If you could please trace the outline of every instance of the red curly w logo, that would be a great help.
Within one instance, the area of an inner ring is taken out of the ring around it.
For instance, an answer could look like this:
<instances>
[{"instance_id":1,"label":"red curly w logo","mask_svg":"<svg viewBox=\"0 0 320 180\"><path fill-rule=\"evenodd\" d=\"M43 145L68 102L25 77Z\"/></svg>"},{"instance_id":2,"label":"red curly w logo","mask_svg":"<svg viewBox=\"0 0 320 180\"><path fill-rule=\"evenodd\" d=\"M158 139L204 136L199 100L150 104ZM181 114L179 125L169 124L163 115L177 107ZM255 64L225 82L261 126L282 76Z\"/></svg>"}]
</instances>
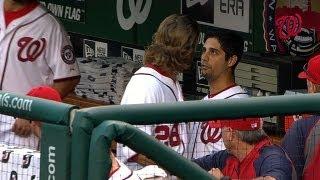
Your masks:
<instances>
[{"instance_id":1,"label":"red curly w logo","mask_svg":"<svg viewBox=\"0 0 320 180\"><path fill-rule=\"evenodd\" d=\"M41 54L44 50L46 46L46 42L45 38L41 38L40 40L34 40L33 38L29 37L22 37L18 42L18 47L20 47L19 51L18 52L18 60L23 62L30 61L32 62L36 60Z\"/></svg>"},{"instance_id":2,"label":"red curly w logo","mask_svg":"<svg viewBox=\"0 0 320 180\"><path fill-rule=\"evenodd\" d=\"M209 122L202 122L201 125L201 133L200 138L202 142L202 143L206 144L210 143L214 143L218 142L221 138L221 136L220 129L218 128L214 128L210 127L210 126Z\"/></svg>"}]
</instances>

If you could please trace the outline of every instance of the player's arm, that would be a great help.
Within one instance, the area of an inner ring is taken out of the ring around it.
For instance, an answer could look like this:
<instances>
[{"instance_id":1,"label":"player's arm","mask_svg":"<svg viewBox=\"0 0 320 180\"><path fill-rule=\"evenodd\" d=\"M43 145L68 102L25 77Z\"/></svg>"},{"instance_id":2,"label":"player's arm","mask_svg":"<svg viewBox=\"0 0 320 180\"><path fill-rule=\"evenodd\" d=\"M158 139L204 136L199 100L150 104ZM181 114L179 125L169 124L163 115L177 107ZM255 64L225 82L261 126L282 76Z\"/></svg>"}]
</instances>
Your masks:
<instances>
[{"instance_id":1,"label":"player's arm","mask_svg":"<svg viewBox=\"0 0 320 180\"><path fill-rule=\"evenodd\" d=\"M145 156L141 154L136 154L127 160L129 161L127 162L135 162L143 166L152 165L156 164L155 162Z\"/></svg>"},{"instance_id":2,"label":"player's arm","mask_svg":"<svg viewBox=\"0 0 320 180\"><path fill-rule=\"evenodd\" d=\"M293 179L296 175L293 167L292 164L285 154L278 152L273 152L269 153L263 154L264 158L260 159L263 161L258 162L255 168L257 173L258 171L261 177L258 178L263 179L267 177L270 179L272 178L275 179Z\"/></svg>"},{"instance_id":3,"label":"player's arm","mask_svg":"<svg viewBox=\"0 0 320 180\"><path fill-rule=\"evenodd\" d=\"M225 165L226 160L230 157L230 154L225 150L220 151L203 157L195 159L193 159L191 160L203 169L207 171L218 168L219 169L223 169Z\"/></svg>"},{"instance_id":4,"label":"player's arm","mask_svg":"<svg viewBox=\"0 0 320 180\"><path fill-rule=\"evenodd\" d=\"M52 71L53 79L53 83L51 86L59 92L62 99L70 93L80 81L80 73L78 65L75 56L74 50L69 39L67 34L63 27L62 27L58 21L57 21L49 25L53 27L51 29L49 43L46 50L46 60L47 64Z\"/></svg>"},{"instance_id":5,"label":"player's arm","mask_svg":"<svg viewBox=\"0 0 320 180\"><path fill-rule=\"evenodd\" d=\"M60 94L62 99L66 96L71 92L74 90L75 86L79 83L80 79L80 76L76 76L74 77L61 80L57 80L53 83L52 87L57 90Z\"/></svg>"}]
</instances>

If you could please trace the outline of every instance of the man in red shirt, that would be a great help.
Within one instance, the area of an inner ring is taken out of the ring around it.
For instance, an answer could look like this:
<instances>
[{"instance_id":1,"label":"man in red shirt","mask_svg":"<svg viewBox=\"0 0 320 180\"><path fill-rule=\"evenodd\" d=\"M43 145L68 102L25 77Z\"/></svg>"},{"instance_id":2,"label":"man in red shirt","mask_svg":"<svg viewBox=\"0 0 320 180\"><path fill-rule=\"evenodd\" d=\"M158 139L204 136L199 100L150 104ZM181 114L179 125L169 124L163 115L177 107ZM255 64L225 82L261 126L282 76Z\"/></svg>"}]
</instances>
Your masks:
<instances>
[{"instance_id":1,"label":"man in red shirt","mask_svg":"<svg viewBox=\"0 0 320 180\"><path fill-rule=\"evenodd\" d=\"M225 145L226 149L194 160L193 161L205 170L209 171L214 176L218 178L230 179L253 179L257 178L270 179L275 179L290 180L295 178L295 171L289 159L284 151L278 146L273 145L261 127L261 118L242 118L235 120L223 120L216 122L211 122L210 126L217 128L222 128L222 138Z\"/></svg>"}]
</instances>

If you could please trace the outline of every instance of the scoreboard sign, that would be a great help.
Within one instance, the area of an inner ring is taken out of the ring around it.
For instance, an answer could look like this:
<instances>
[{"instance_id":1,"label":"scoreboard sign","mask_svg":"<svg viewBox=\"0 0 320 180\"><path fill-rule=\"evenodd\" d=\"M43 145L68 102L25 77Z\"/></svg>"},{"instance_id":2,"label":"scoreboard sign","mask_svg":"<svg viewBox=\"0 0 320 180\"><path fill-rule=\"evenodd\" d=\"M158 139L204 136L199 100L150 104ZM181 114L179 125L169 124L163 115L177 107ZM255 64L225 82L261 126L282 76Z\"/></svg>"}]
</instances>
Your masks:
<instances>
[{"instance_id":1,"label":"scoreboard sign","mask_svg":"<svg viewBox=\"0 0 320 180\"><path fill-rule=\"evenodd\" d=\"M250 0L216 0L212 1L208 0L181 0L181 9L183 14L187 14L194 18L201 24L212 26L219 28L228 29L245 33L249 33L249 26L250 22L249 17L250 13L249 8L250 10Z\"/></svg>"}]
</instances>

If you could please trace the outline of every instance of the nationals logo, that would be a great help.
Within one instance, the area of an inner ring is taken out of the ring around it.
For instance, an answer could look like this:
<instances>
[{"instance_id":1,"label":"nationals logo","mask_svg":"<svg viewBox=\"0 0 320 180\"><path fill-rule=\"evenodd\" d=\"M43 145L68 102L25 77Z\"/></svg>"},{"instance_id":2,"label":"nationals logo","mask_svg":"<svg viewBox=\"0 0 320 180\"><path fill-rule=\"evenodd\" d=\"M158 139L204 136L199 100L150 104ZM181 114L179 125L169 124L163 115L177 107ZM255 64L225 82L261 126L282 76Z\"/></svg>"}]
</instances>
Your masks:
<instances>
[{"instance_id":1,"label":"nationals logo","mask_svg":"<svg viewBox=\"0 0 320 180\"><path fill-rule=\"evenodd\" d=\"M302 26L302 20L300 15L298 14L294 14L296 15L288 16L282 16L280 17L276 20L277 34L280 39L284 41L296 36L301 32Z\"/></svg>"},{"instance_id":2,"label":"nationals logo","mask_svg":"<svg viewBox=\"0 0 320 180\"><path fill-rule=\"evenodd\" d=\"M24 62L28 61L32 62L36 60L39 57L46 47L46 39L44 38L39 39L41 40L36 40L30 37L24 37L19 40L18 39L18 44L17 44L19 48L18 55L18 60Z\"/></svg>"},{"instance_id":3,"label":"nationals logo","mask_svg":"<svg viewBox=\"0 0 320 180\"><path fill-rule=\"evenodd\" d=\"M317 52L320 48L320 23L317 21L320 17L320 9L315 7L320 7L320 1L318 0L283 1L269 0L264 0L264 34L266 45L266 50L269 51L284 54L288 54L302 56L309 56Z\"/></svg>"},{"instance_id":4,"label":"nationals logo","mask_svg":"<svg viewBox=\"0 0 320 180\"><path fill-rule=\"evenodd\" d=\"M61 56L63 60L66 64L74 64L75 62L75 58L73 49L71 45L67 45L63 47L61 51Z\"/></svg>"},{"instance_id":5,"label":"nationals logo","mask_svg":"<svg viewBox=\"0 0 320 180\"><path fill-rule=\"evenodd\" d=\"M214 143L218 142L221 138L222 137L219 128L214 128L210 126L210 122L202 122L201 125L201 132L200 139L202 143L206 144L210 143Z\"/></svg>"}]
</instances>

